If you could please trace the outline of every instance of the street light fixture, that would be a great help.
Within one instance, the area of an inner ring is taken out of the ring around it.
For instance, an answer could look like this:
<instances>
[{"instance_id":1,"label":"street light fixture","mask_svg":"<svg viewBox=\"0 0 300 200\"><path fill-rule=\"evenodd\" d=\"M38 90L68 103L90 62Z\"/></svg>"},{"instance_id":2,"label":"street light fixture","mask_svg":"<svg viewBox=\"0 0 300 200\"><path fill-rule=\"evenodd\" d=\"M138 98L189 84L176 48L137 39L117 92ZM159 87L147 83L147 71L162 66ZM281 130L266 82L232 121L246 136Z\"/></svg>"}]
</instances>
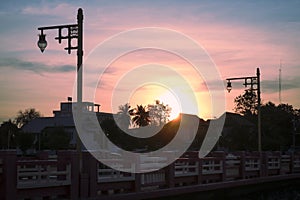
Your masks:
<instances>
[{"instance_id":1,"label":"street light fixture","mask_svg":"<svg viewBox=\"0 0 300 200\"><path fill-rule=\"evenodd\" d=\"M45 38L47 36L43 34L43 33L42 31L40 35L39 33L39 39L37 44L41 51L43 53L46 47L47 47L47 42Z\"/></svg>"},{"instance_id":2,"label":"street light fixture","mask_svg":"<svg viewBox=\"0 0 300 200\"><path fill-rule=\"evenodd\" d=\"M234 80L244 80L244 84L242 84L246 87L250 85L250 89L251 91L256 90L257 92L257 98L258 104L257 108L258 112L258 150L260 152L262 151L261 138L261 101L260 92L261 94L260 87L260 71L257 67L256 76L245 77L231 78L227 78L227 89L229 93L232 89L232 86L231 81ZM256 85L256 88L254 88L254 85Z\"/></svg>"},{"instance_id":3,"label":"street light fixture","mask_svg":"<svg viewBox=\"0 0 300 200\"><path fill-rule=\"evenodd\" d=\"M68 45L65 49L70 55L72 50L77 50L77 103L80 104L82 103L82 71L83 49L83 11L80 7L78 10L77 19L77 24L60 25L56 26L40 27L37 29L41 31L41 34L38 35L39 37L37 44L41 51L43 53L45 49L47 46L46 36L44 33L45 30L51 30L55 29L58 30L58 37L55 37L56 40L58 40L59 44L63 41L61 40L67 40ZM72 39L77 39L77 46L72 46ZM62 35L62 31L63 29L67 29L67 35Z\"/></svg>"},{"instance_id":4,"label":"street light fixture","mask_svg":"<svg viewBox=\"0 0 300 200\"><path fill-rule=\"evenodd\" d=\"M228 92L229 94L232 89L232 86L230 80L227 82L227 87L226 87Z\"/></svg>"}]
</instances>

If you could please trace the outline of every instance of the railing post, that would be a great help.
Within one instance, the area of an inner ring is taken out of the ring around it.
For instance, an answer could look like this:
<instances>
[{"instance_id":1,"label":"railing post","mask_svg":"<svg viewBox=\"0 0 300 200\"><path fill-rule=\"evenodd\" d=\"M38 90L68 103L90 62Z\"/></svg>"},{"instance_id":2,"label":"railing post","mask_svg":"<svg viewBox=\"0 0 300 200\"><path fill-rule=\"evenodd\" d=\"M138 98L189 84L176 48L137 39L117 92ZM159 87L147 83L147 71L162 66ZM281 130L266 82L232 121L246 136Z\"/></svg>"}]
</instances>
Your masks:
<instances>
[{"instance_id":1,"label":"railing post","mask_svg":"<svg viewBox=\"0 0 300 200\"><path fill-rule=\"evenodd\" d=\"M260 177L267 176L268 176L268 157L269 157L267 153L268 152L261 152L259 153L261 165L260 168Z\"/></svg>"},{"instance_id":2,"label":"railing post","mask_svg":"<svg viewBox=\"0 0 300 200\"><path fill-rule=\"evenodd\" d=\"M239 156L240 161L239 170L239 178L241 179L245 179L246 175L245 177L245 167L246 155L245 151L241 151L235 154L238 156Z\"/></svg>"},{"instance_id":3,"label":"railing post","mask_svg":"<svg viewBox=\"0 0 300 200\"><path fill-rule=\"evenodd\" d=\"M87 173L81 173L80 176L80 196L83 200L84 199L88 198L89 186L89 178Z\"/></svg>"},{"instance_id":4,"label":"railing post","mask_svg":"<svg viewBox=\"0 0 300 200\"><path fill-rule=\"evenodd\" d=\"M141 191L141 173L136 173L135 175L134 188L134 192L138 192ZM136 165L135 167L138 172L140 169L141 164L140 155L136 155L135 160L136 158Z\"/></svg>"},{"instance_id":5,"label":"railing post","mask_svg":"<svg viewBox=\"0 0 300 200\"><path fill-rule=\"evenodd\" d=\"M291 153L290 166L290 171L292 175L294 172L294 163L295 157L294 153Z\"/></svg>"},{"instance_id":6,"label":"railing post","mask_svg":"<svg viewBox=\"0 0 300 200\"><path fill-rule=\"evenodd\" d=\"M90 168L89 163L90 165L90 159L89 154L91 154L87 151L85 151L81 153L82 165L82 169L80 175L80 197L84 199L89 197L89 176Z\"/></svg>"},{"instance_id":7,"label":"railing post","mask_svg":"<svg viewBox=\"0 0 300 200\"><path fill-rule=\"evenodd\" d=\"M3 181L2 179L2 184L0 183L2 193L0 195L0 199L7 200L13 199L17 199L17 166L16 159L17 159L16 155L16 151L7 151L3 150L5 151L0 151L0 159L2 159L3 163L3 168L2 175Z\"/></svg>"},{"instance_id":8,"label":"railing post","mask_svg":"<svg viewBox=\"0 0 300 200\"><path fill-rule=\"evenodd\" d=\"M202 164L203 166L203 160L200 158L198 158L198 164L199 162L198 169L198 173L197 180L198 184L202 184L202 173L203 169Z\"/></svg>"},{"instance_id":9,"label":"railing post","mask_svg":"<svg viewBox=\"0 0 300 200\"><path fill-rule=\"evenodd\" d=\"M70 195L70 199L75 200L77 200L79 197L79 157L78 152L70 150L66 150L68 151L60 151L56 154L58 154L58 161L60 168L64 166L61 165L66 165L66 163L71 165L71 178L70 183L71 181L70 188L70 192L69 190Z\"/></svg>"},{"instance_id":10,"label":"railing post","mask_svg":"<svg viewBox=\"0 0 300 200\"><path fill-rule=\"evenodd\" d=\"M70 151L71 161L71 183L70 198L76 200L79 198L79 192L78 194L79 188L79 156L78 152L74 151Z\"/></svg>"},{"instance_id":11,"label":"railing post","mask_svg":"<svg viewBox=\"0 0 300 200\"><path fill-rule=\"evenodd\" d=\"M214 162L216 162L216 160L220 163L222 164L220 165L222 168L221 180L222 182L226 180L226 153L222 151L218 151L220 152L213 152L212 151L211 156L214 157Z\"/></svg>"},{"instance_id":12,"label":"railing post","mask_svg":"<svg viewBox=\"0 0 300 200\"><path fill-rule=\"evenodd\" d=\"M175 166L175 162L172 163L168 166L165 168L166 178L166 183L168 188L170 188L174 187L175 183L174 184L175 169L174 171Z\"/></svg>"},{"instance_id":13,"label":"railing post","mask_svg":"<svg viewBox=\"0 0 300 200\"><path fill-rule=\"evenodd\" d=\"M224 151L221 155L222 169L222 180L223 182L226 181L226 155Z\"/></svg>"},{"instance_id":14,"label":"railing post","mask_svg":"<svg viewBox=\"0 0 300 200\"><path fill-rule=\"evenodd\" d=\"M240 167L241 178L244 179L245 179L246 175L245 174L245 169L246 155L245 151L241 152L240 160L241 158L240 163L241 166Z\"/></svg>"},{"instance_id":15,"label":"railing post","mask_svg":"<svg viewBox=\"0 0 300 200\"><path fill-rule=\"evenodd\" d=\"M282 154L279 150L278 152L277 150L276 155L278 161L278 165L279 169L278 167L277 172L276 174L279 175L281 174L281 170L282 166L281 162Z\"/></svg>"},{"instance_id":16,"label":"railing post","mask_svg":"<svg viewBox=\"0 0 300 200\"><path fill-rule=\"evenodd\" d=\"M141 191L141 173L136 173L135 175L134 188L134 192L138 192Z\"/></svg>"},{"instance_id":17,"label":"railing post","mask_svg":"<svg viewBox=\"0 0 300 200\"><path fill-rule=\"evenodd\" d=\"M85 193L88 193L88 196L91 197L95 197L97 196L97 192L96 187L97 189L98 175L98 160L95 158L94 158L92 154L88 152L84 152L82 155L83 165L83 173L87 175L88 181L87 187L85 187Z\"/></svg>"}]
</instances>

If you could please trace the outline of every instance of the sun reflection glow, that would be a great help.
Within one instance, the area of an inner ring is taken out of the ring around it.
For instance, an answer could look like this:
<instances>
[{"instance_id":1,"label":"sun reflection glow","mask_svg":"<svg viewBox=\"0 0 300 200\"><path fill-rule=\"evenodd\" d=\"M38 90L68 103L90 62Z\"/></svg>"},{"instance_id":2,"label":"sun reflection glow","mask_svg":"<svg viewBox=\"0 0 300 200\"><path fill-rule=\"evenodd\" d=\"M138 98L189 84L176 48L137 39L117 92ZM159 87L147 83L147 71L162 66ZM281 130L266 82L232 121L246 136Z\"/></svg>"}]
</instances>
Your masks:
<instances>
[{"instance_id":1,"label":"sun reflection glow","mask_svg":"<svg viewBox=\"0 0 300 200\"><path fill-rule=\"evenodd\" d=\"M165 104L165 105L169 105L171 107L171 111L170 115L169 120L172 120L178 117L178 116L182 111L181 107L179 102L173 93L168 90L158 97L158 101L159 100Z\"/></svg>"},{"instance_id":2,"label":"sun reflection glow","mask_svg":"<svg viewBox=\"0 0 300 200\"><path fill-rule=\"evenodd\" d=\"M145 85L137 89L131 96L129 101L132 106L134 107L141 104L145 106L149 104L155 104L155 101L158 100L165 105L168 105L171 109L169 120L172 120L178 117L179 114L182 113L182 109L180 103L180 102L174 93L169 89L162 86L153 84L148 84L150 85Z\"/></svg>"}]
</instances>

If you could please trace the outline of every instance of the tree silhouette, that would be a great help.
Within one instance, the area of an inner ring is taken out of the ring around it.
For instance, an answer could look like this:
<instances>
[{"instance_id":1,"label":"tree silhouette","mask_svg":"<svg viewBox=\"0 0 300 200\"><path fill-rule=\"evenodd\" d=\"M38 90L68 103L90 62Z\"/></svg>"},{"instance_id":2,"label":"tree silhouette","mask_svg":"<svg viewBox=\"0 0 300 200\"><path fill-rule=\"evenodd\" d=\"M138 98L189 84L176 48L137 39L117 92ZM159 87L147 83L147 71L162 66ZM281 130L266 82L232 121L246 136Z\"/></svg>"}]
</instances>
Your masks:
<instances>
[{"instance_id":1,"label":"tree silhouette","mask_svg":"<svg viewBox=\"0 0 300 200\"><path fill-rule=\"evenodd\" d=\"M137 105L137 107L132 109L129 111L131 116L133 116L132 121L135 125L139 127L143 127L149 125L151 121L150 118L149 112L146 108L146 106L141 105Z\"/></svg>"},{"instance_id":2,"label":"tree silhouette","mask_svg":"<svg viewBox=\"0 0 300 200\"><path fill-rule=\"evenodd\" d=\"M36 111L35 108L28 108L30 109L25 109L25 111L24 112L20 110L18 113L16 119L15 117L15 122L16 124L19 128L23 126L32 120L36 118L41 117L41 116L40 112Z\"/></svg>"},{"instance_id":3,"label":"tree silhouette","mask_svg":"<svg viewBox=\"0 0 300 200\"><path fill-rule=\"evenodd\" d=\"M9 149L13 147L14 149L16 146L16 140L15 140L17 132L19 131L18 127L9 119L9 120L2 123L0 129L0 148Z\"/></svg>"},{"instance_id":4,"label":"tree silhouette","mask_svg":"<svg viewBox=\"0 0 300 200\"><path fill-rule=\"evenodd\" d=\"M299 138L296 137L298 122L300 122L300 114L299 109L294 109L292 105L286 104L282 104L276 105L270 101L265 104L261 105L262 137L262 146L263 150L286 150L292 145L293 137L294 136L296 146L299 145ZM254 124L257 124L257 101L255 92L250 90L246 90L244 94L236 97L234 101L236 105L234 110L238 113L243 115L250 121ZM237 136L244 131L242 130L238 130L237 126ZM231 140L234 142L242 141L242 138L238 139ZM250 137L246 140L250 141Z\"/></svg>"},{"instance_id":5,"label":"tree silhouette","mask_svg":"<svg viewBox=\"0 0 300 200\"><path fill-rule=\"evenodd\" d=\"M123 129L128 129L130 125L131 121L130 112L132 112L130 108L132 107L128 104L130 103L125 103L127 104L121 105L119 107L119 112L117 114L117 124Z\"/></svg>"},{"instance_id":6,"label":"tree silhouette","mask_svg":"<svg viewBox=\"0 0 300 200\"><path fill-rule=\"evenodd\" d=\"M253 115L257 114L257 97L256 93L252 90L251 89L247 89L243 95L241 95L237 96L234 100L235 108L234 107L235 112L246 116L247 115Z\"/></svg>"},{"instance_id":7,"label":"tree silhouette","mask_svg":"<svg viewBox=\"0 0 300 200\"><path fill-rule=\"evenodd\" d=\"M285 104L279 104L277 107L273 102L269 102L262 106L261 110L262 114L262 133L263 131L262 140L262 145L265 150L285 150L292 145L292 141L293 133L295 127L293 121L300 119L297 115L297 111L291 105Z\"/></svg>"},{"instance_id":8,"label":"tree silhouette","mask_svg":"<svg viewBox=\"0 0 300 200\"><path fill-rule=\"evenodd\" d=\"M65 131L63 127L50 127L52 128L47 128L44 130L43 131L41 139L41 145L42 149L60 150L69 148L70 144L71 137L69 133Z\"/></svg>"},{"instance_id":9,"label":"tree silhouette","mask_svg":"<svg viewBox=\"0 0 300 200\"><path fill-rule=\"evenodd\" d=\"M155 104L149 104L148 107L149 112L150 116L151 124L156 126L160 126L166 124L169 120L171 109L172 108L167 105L166 105L162 102L158 101L160 100L155 100Z\"/></svg>"},{"instance_id":10,"label":"tree silhouette","mask_svg":"<svg viewBox=\"0 0 300 200\"><path fill-rule=\"evenodd\" d=\"M34 136L32 133L28 133L20 132L17 134L17 142L18 146L21 150L24 153L22 154L26 154L26 151L32 147L34 142L35 137Z\"/></svg>"}]
</instances>

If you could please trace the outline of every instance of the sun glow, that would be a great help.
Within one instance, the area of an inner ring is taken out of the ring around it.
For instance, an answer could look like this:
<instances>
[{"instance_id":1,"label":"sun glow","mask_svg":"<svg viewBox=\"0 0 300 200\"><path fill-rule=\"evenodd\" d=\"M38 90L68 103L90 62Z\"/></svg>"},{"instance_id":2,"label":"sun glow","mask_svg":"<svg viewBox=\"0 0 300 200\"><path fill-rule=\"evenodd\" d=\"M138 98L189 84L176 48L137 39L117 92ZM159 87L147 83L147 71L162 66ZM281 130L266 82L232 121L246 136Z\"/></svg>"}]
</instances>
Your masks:
<instances>
[{"instance_id":1,"label":"sun glow","mask_svg":"<svg viewBox=\"0 0 300 200\"><path fill-rule=\"evenodd\" d=\"M169 91L167 91L158 97L158 101L159 100L166 105L170 106L171 108L171 110L169 120L172 120L178 117L178 116L182 111L181 107L179 102L173 93Z\"/></svg>"},{"instance_id":2,"label":"sun glow","mask_svg":"<svg viewBox=\"0 0 300 200\"><path fill-rule=\"evenodd\" d=\"M133 106L143 104L141 105L155 104L155 101L158 100L165 105L168 105L171 109L169 120L172 120L178 117L179 114L182 113L182 110L180 102L176 94L169 89L162 86L161 85L149 84L150 85L145 85L141 87L134 91L129 100L129 104Z\"/></svg>"}]
</instances>

